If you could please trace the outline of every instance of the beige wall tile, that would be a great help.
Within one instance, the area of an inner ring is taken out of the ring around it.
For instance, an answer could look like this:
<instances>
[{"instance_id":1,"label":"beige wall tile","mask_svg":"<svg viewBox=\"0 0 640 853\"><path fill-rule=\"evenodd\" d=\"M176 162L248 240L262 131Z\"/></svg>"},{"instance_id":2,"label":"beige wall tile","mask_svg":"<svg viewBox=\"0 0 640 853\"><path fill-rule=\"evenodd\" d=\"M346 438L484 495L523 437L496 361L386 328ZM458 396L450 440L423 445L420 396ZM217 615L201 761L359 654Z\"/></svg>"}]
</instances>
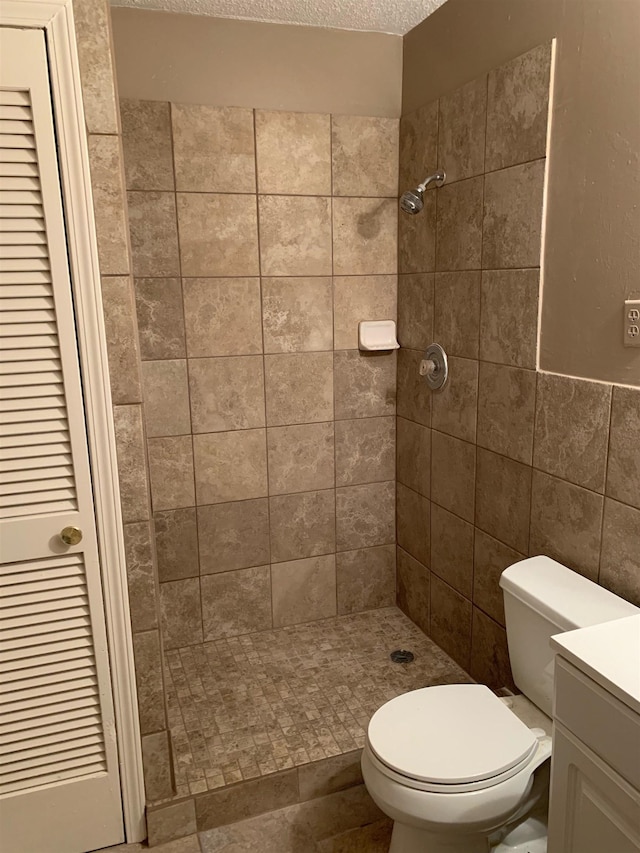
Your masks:
<instances>
[{"instance_id":1,"label":"beige wall tile","mask_svg":"<svg viewBox=\"0 0 640 853\"><path fill-rule=\"evenodd\" d=\"M142 736L141 742L143 767L146 799L150 801L171 797L173 793L169 736L167 731Z\"/></svg>"},{"instance_id":2,"label":"beige wall tile","mask_svg":"<svg viewBox=\"0 0 640 853\"><path fill-rule=\"evenodd\" d=\"M138 342L131 279L127 276L120 277L101 277L102 301L109 365L109 372L113 404L139 403L142 398L139 365L140 354L138 350Z\"/></svg>"},{"instance_id":3,"label":"beige wall tile","mask_svg":"<svg viewBox=\"0 0 640 853\"><path fill-rule=\"evenodd\" d=\"M490 71L488 77L488 101L486 139L487 170L493 170L544 157L546 153L547 125L551 64L551 43L546 43Z\"/></svg>"},{"instance_id":4,"label":"beige wall tile","mask_svg":"<svg viewBox=\"0 0 640 853\"><path fill-rule=\"evenodd\" d=\"M113 410L122 514L124 522L141 521L149 518L147 473L145 463L144 440L140 405L127 405L125 406L114 406Z\"/></svg>"},{"instance_id":5,"label":"beige wall tile","mask_svg":"<svg viewBox=\"0 0 640 853\"><path fill-rule=\"evenodd\" d=\"M604 492L612 390L611 385L540 372L538 376L534 462L536 467L546 472L599 492Z\"/></svg>"},{"instance_id":6,"label":"beige wall tile","mask_svg":"<svg viewBox=\"0 0 640 853\"><path fill-rule=\"evenodd\" d=\"M191 507L164 511L154 513L155 540L159 578L160 582L198 576L199 572L198 543L198 534L195 508Z\"/></svg>"},{"instance_id":7,"label":"beige wall tile","mask_svg":"<svg viewBox=\"0 0 640 853\"><path fill-rule=\"evenodd\" d=\"M183 800L183 801L161 806L153 809L148 808L146 814L149 846L153 846L184 837L196 832L195 803L194 799Z\"/></svg>"},{"instance_id":8,"label":"beige wall tile","mask_svg":"<svg viewBox=\"0 0 640 853\"><path fill-rule=\"evenodd\" d=\"M434 276L430 274L399 275L398 282L397 316L398 340L401 346L420 350L424 350L433 340L433 334Z\"/></svg>"},{"instance_id":9,"label":"beige wall tile","mask_svg":"<svg viewBox=\"0 0 640 853\"><path fill-rule=\"evenodd\" d=\"M534 469L531 502L531 529L529 550L531 554L546 554L596 582L598 573L604 498L585 489L538 471Z\"/></svg>"},{"instance_id":10,"label":"beige wall tile","mask_svg":"<svg viewBox=\"0 0 640 853\"><path fill-rule=\"evenodd\" d=\"M344 419L390 415L395 413L396 359L395 354L362 354L357 350L335 352L334 360L335 406L335 416L337 420Z\"/></svg>"},{"instance_id":11,"label":"beige wall tile","mask_svg":"<svg viewBox=\"0 0 640 853\"><path fill-rule=\"evenodd\" d=\"M432 435L431 464L431 498L441 506L469 521L473 521L474 513L474 490L476 466L476 450L474 445L433 430Z\"/></svg>"},{"instance_id":12,"label":"beige wall tile","mask_svg":"<svg viewBox=\"0 0 640 853\"><path fill-rule=\"evenodd\" d=\"M191 435L162 438L150 438L147 443L148 449L152 502L154 511L186 507L195 505L193 452Z\"/></svg>"},{"instance_id":13,"label":"beige wall tile","mask_svg":"<svg viewBox=\"0 0 640 853\"><path fill-rule=\"evenodd\" d=\"M189 394L187 374L187 363L185 359L179 360L145 361L142 365L143 393L147 435L151 437L189 434L191 430L191 422L189 410Z\"/></svg>"},{"instance_id":14,"label":"beige wall tile","mask_svg":"<svg viewBox=\"0 0 640 853\"><path fill-rule=\"evenodd\" d=\"M437 206L436 253L436 269L444 271L480 268L482 244L482 223L483 177L477 177L445 186L438 190Z\"/></svg>"},{"instance_id":15,"label":"beige wall tile","mask_svg":"<svg viewBox=\"0 0 640 853\"><path fill-rule=\"evenodd\" d=\"M471 638L472 606L470 601L461 595L432 573L430 594L431 600L430 637L461 666L466 670L470 668L471 650Z\"/></svg>"},{"instance_id":16,"label":"beige wall tile","mask_svg":"<svg viewBox=\"0 0 640 853\"><path fill-rule=\"evenodd\" d=\"M312 278L262 278L262 300L264 347L266 353L313 351L325 351L333 349L333 306L331 277L314 277Z\"/></svg>"},{"instance_id":17,"label":"beige wall tile","mask_svg":"<svg viewBox=\"0 0 640 853\"><path fill-rule=\"evenodd\" d=\"M193 277L218 276L253 276L259 274L256 196L206 193L178 193L176 197L182 275Z\"/></svg>"},{"instance_id":18,"label":"beige wall tile","mask_svg":"<svg viewBox=\"0 0 640 853\"><path fill-rule=\"evenodd\" d=\"M236 431L194 435L193 440L197 504L201 505L251 499L266 496L267 490L266 438L264 428Z\"/></svg>"},{"instance_id":19,"label":"beige wall tile","mask_svg":"<svg viewBox=\"0 0 640 853\"><path fill-rule=\"evenodd\" d=\"M270 560L269 529L269 513L268 502L266 497L254 500L238 501L198 507L197 514L200 566L200 574L204 575L266 565Z\"/></svg>"},{"instance_id":20,"label":"beige wall tile","mask_svg":"<svg viewBox=\"0 0 640 853\"><path fill-rule=\"evenodd\" d=\"M270 523L271 557L273 563L283 562L332 553L336 550L336 502L334 489L271 497L269 501Z\"/></svg>"},{"instance_id":21,"label":"beige wall tile","mask_svg":"<svg viewBox=\"0 0 640 853\"><path fill-rule=\"evenodd\" d=\"M334 281L334 347L339 350L358 349L358 325L360 321L396 319L397 309L397 277L392 275L379 276L335 276Z\"/></svg>"},{"instance_id":22,"label":"beige wall tile","mask_svg":"<svg viewBox=\"0 0 640 853\"><path fill-rule=\"evenodd\" d=\"M613 390L610 443L606 490L608 495L619 500L640 508L640 455L638 451L640 444L640 389L616 386Z\"/></svg>"},{"instance_id":23,"label":"beige wall tile","mask_svg":"<svg viewBox=\"0 0 640 853\"><path fill-rule=\"evenodd\" d=\"M115 78L111 55L110 11L107 3L101 0L75 0L73 7L82 90L84 119L88 133L103 134L118 134L118 106L115 88Z\"/></svg>"},{"instance_id":24,"label":"beige wall tile","mask_svg":"<svg viewBox=\"0 0 640 853\"><path fill-rule=\"evenodd\" d=\"M361 757L361 749L349 752L322 760L299 766L298 771L301 802L324 796L362 783L362 775L360 763Z\"/></svg>"},{"instance_id":25,"label":"beige wall tile","mask_svg":"<svg viewBox=\"0 0 640 853\"><path fill-rule=\"evenodd\" d=\"M336 528L337 550L342 551L393 543L395 538L395 487L393 482L387 482L337 488L336 493Z\"/></svg>"},{"instance_id":26,"label":"beige wall tile","mask_svg":"<svg viewBox=\"0 0 640 853\"><path fill-rule=\"evenodd\" d=\"M186 356L182 286L179 278L138 278L134 280L136 311L141 354L143 360L182 358Z\"/></svg>"},{"instance_id":27,"label":"beige wall tile","mask_svg":"<svg viewBox=\"0 0 640 853\"><path fill-rule=\"evenodd\" d=\"M439 393L433 394L432 405L432 428L467 441L475 442L478 398L478 364L476 360L451 357L448 359L449 377L446 384Z\"/></svg>"},{"instance_id":28,"label":"beige wall tile","mask_svg":"<svg viewBox=\"0 0 640 853\"><path fill-rule=\"evenodd\" d=\"M156 609L154 559L150 525L148 521L123 525L125 555L129 596L129 609L132 628L134 632L146 631L157 628L158 624Z\"/></svg>"},{"instance_id":29,"label":"beige wall tile","mask_svg":"<svg viewBox=\"0 0 640 853\"><path fill-rule=\"evenodd\" d=\"M130 273L127 233L124 180L119 137L90 135L88 139L89 157L100 270L102 275L114 275Z\"/></svg>"},{"instance_id":30,"label":"beige wall tile","mask_svg":"<svg viewBox=\"0 0 640 853\"><path fill-rule=\"evenodd\" d=\"M344 552L336 555L338 614L345 614L394 605L396 596L395 565L395 544Z\"/></svg>"},{"instance_id":31,"label":"beige wall tile","mask_svg":"<svg viewBox=\"0 0 640 853\"><path fill-rule=\"evenodd\" d=\"M174 174L170 115L168 103L163 102L120 99L120 113L122 125L122 140L127 190L174 191Z\"/></svg>"},{"instance_id":32,"label":"beige wall tile","mask_svg":"<svg viewBox=\"0 0 640 853\"><path fill-rule=\"evenodd\" d=\"M328 421L333 419L333 355L329 353L307 353L303 354L269 355L265 357L265 376L267 423L272 426Z\"/></svg>"},{"instance_id":33,"label":"beige wall tile","mask_svg":"<svg viewBox=\"0 0 640 853\"><path fill-rule=\"evenodd\" d=\"M430 562L430 501L402 484L397 482L396 487L397 513L397 544L427 567Z\"/></svg>"},{"instance_id":34,"label":"beige wall tile","mask_svg":"<svg viewBox=\"0 0 640 853\"><path fill-rule=\"evenodd\" d=\"M180 265L176 219L175 194L168 192L147 192L129 191L127 196L133 272L136 277L167 277L180 275Z\"/></svg>"},{"instance_id":35,"label":"beige wall tile","mask_svg":"<svg viewBox=\"0 0 640 853\"><path fill-rule=\"evenodd\" d=\"M485 360L535 370L536 362L540 274L538 269L525 270L495 270L482 272L480 339L480 357Z\"/></svg>"},{"instance_id":36,"label":"beige wall tile","mask_svg":"<svg viewBox=\"0 0 640 853\"><path fill-rule=\"evenodd\" d=\"M162 633L165 649L176 648L183 646L197 644L203 641L201 606L200 578L190 578L160 583L160 595L162 611Z\"/></svg>"},{"instance_id":37,"label":"beige wall tile","mask_svg":"<svg viewBox=\"0 0 640 853\"><path fill-rule=\"evenodd\" d=\"M600 562L599 582L607 588L640 607L640 511L636 509L605 498L603 533L602 538L602 550Z\"/></svg>"},{"instance_id":38,"label":"beige wall tile","mask_svg":"<svg viewBox=\"0 0 640 853\"><path fill-rule=\"evenodd\" d=\"M545 160L539 160L486 175L485 183L482 264L483 269L535 267L540 265L542 212Z\"/></svg>"},{"instance_id":39,"label":"beige wall tile","mask_svg":"<svg viewBox=\"0 0 640 853\"><path fill-rule=\"evenodd\" d=\"M530 467L478 447L477 460L476 509L475 520L476 526L513 548L523 553L527 553L529 537L529 526L531 495L531 481L532 471Z\"/></svg>"},{"instance_id":40,"label":"beige wall tile","mask_svg":"<svg viewBox=\"0 0 640 853\"><path fill-rule=\"evenodd\" d=\"M436 191L433 187L424 194L424 208L418 215L398 214L398 273L403 274L431 272L435 270L436 230ZM403 184L401 192L416 186L415 182L410 184Z\"/></svg>"},{"instance_id":41,"label":"beige wall tile","mask_svg":"<svg viewBox=\"0 0 640 853\"><path fill-rule=\"evenodd\" d=\"M171 104L171 118L174 146L176 185L178 191L229 193L256 193L253 110L231 107L217 107L189 104Z\"/></svg>"},{"instance_id":42,"label":"beige wall tile","mask_svg":"<svg viewBox=\"0 0 640 853\"><path fill-rule=\"evenodd\" d=\"M299 196L270 196L262 195L258 197L260 223L260 262L262 274L266 276L329 276L332 270L331 253L331 199L323 197Z\"/></svg>"},{"instance_id":43,"label":"beige wall tile","mask_svg":"<svg viewBox=\"0 0 640 853\"><path fill-rule=\"evenodd\" d=\"M437 575L466 597L471 599L473 580L473 564L474 530L473 525L446 511L436 504L431 505L431 571Z\"/></svg>"},{"instance_id":44,"label":"beige wall tile","mask_svg":"<svg viewBox=\"0 0 640 853\"><path fill-rule=\"evenodd\" d=\"M162 730L166 727L163 685L162 660L159 631L153 630L133 634L133 641L138 707L141 733L145 734Z\"/></svg>"},{"instance_id":45,"label":"beige wall tile","mask_svg":"<svg viewBox=\"0 0 640 853\"><path fill-rule=\"evenodd\" d=\"M395 478L395 423L393 417L381 417L339 421L335 424L336 444L335 449L336 471L336 485L341 486L388 480Z\"/></svg>"},{"instance_id":46,"label":"beige wall tile","mask_svg":"<svg viewBox=\"0 0 640 853\"><path fill-rule=\"evenodd\" d=\"M501 625L505 624L503 593L499 585L500 576L505 568L523 559L526 556L512 549L477 528L475 532L474 552L473 603Z\"/></svg>"},{"instance_id":47,"label":"beige wall tile","mask_svg":"<svg viewBox=\"0 0 640 853\"><path fill-rule=\"evenodd\" d=\"M272 625L271 613L270 574L268 565L252 568L203 576L201 580L202 594L202 611L204 638L207 641L270 629Z\"/></svg>"},{"instance_id":48,"label":"beige wall tile","mask_svg":"<svg viewBox=\"0 0 640 853\"><path fill-rule=\"evenodd\" d=\"M397 481L427 497L430 495L431 447L431 429L403 418L397 418L396 460L397 468Z\"/></svg>"},{"instance_id":49,"label":"beige wall tile","mask_svg":"<svg viewBox=\"0 0 640 853\"><path fill-rule=\"evenodd\" d=\"M288 806L298 801L298 780L296 768L261 778L244 782L238 785L229 786L196 798L196 817L198 831L226 825L248 817Z\"/></svg>"},{"instance_id":50,"label":"beige wall tile","mask_svg":"<svg viewBox=\"0 0 640 853\"><path fill-rule=\"evenodd\" d=\"M484 146L487 100L487 76L483 75L441 98L439 104L438 145L438 166L446 170L447 182L451 183L483 173L485 153Z\"/></svg>"},{"instance_id":51,"label":"beige wall tile","mask_svg":"<svg viewBox=\"0 0 640 853\"><path fill-rule=\"evenodd\" d=\"M397 353L397 415L412 420L427 426L431 426L432 393L429 389L424 379L419 372L419 367L422 356L421 352L401 348Z\"/></svg>"},{"instance_id":52,"label":"beige wall tile","mask_svg":"<svg viewBox=\"0 0 640 853\"><path fill-rule=\"evenodd\" d=\"M262 427L265 423L263 360L261 356L189 359L189 386L193 432L198 433Z\"/></svg>"},{"instance_id":53,"label":"beige wall tile","mask_svg":"<svg viewBox=\"0 0 640 853\"><path fill-rule=\"evenodd\" d=\"M342 275L396 274L397 270L398 220L398 208L396 199L334 198L333 205L333 256L334 274Z\"/></svg>"},{"instance_id":54,"label":"beige wall tile","mask_svg":"<svg viewBox=\"0 0 640 853\"><path fill-rule=\"evenodd\" d=\"M481 362L480 367L478 389L478 424L477 441L479 445L527 464L531 464L533 451L534 421L536 398L536 372L519 368Z\"/></svg>"},{"instance_id":55,"label":"beige wall tile","mask_svg":"<svg viewBox=\"0 0 640 853\"><path fill-rule=\"evenodd\" d=\"M474 607L472 621L472 648L469 672L478 683L485 684L493 690L499 690L505 687L512 691L517 691L513 679L508 651L506 631L503 627L481 611Z\"/></svg>"},{"instance_id":56,"label":"beige wall tile","mask_svg":"<svg viewBox=\"0 0 640 853\"><path fill-rule=\"evenodd\" d=\"M398 191L399 123L397 119L358 116L336 115L332 119L333 194L337 196L356 196L397 197Z\"/></svg>"},{"instance_id":57,"label":"beige wall tile","mask_svg":"<svg viewBox=\"0 0 640 853\"><path fill-rule=\"evenodd\" d=\"M397 548L397 605L428 635L430 631L430 573L428 569L401 548Z\"/></svg>"},{"instance_id":58,"label":"beige wall tile","mask_svg":"<svg viewBox=\"0 0 640 853\"><path fill-rule=\"evenodd\" d=\"M328 617L336 614L336 578L335 557L334 554L272 565L272 587L274 628Z\"/></svg>"},{"instance_id":59,"label":"beige wall tile","mask_svg":"<svg viewBox=\"0 0 640 853\"><path fill-rule=\"evenodd\" d=\"M438 121L438 101L434 101L413 112L402 116L400 120L400 182L399 193L416 186L437 169Z\"/></svg>"},{"instance_id":60,"label":"beige wall tile","mask_svg":"<svg viewBox=\"0 0 640 853\"><path fill-rule=\"evenodd\" d=\"M267 435L269 474L269 493L272 495L331 488L335 486L334 461L334 426L332 421L327 423L307 424L267 429Z\"/></svg>"},{"instance_id":61,"label":"beige wall tile","mask_svg":"<svg viewBox=\"0 0 640 853\"><path fill-rule=\"evenodd\" d=\"M469 358L478 358L480 313L480 296L481 276L480 272L453 272L436 274L435 279L434 337L445 349L448 355Z\"/></svg>"},{"instance_id":62,"label":"beige wall tile","mask_svg":"<svg viewBox=\"0 0 640 853\"><path fill-rule=\"evenodd\" d=\"M183 279L184 303L188 357L198 357L255 354L262 352L261 312L260 303L260 284L258 278L235 278L203 279Z\"/></svg>"},{"instance_id":63,"label":"beige wall tile","mask_svg":"<svg viewBox=\"0 0 640 853\"><path fill-rule=\"evenodd\" d=\"M330 115L256 110L256 131L258 178L258 192L265 193L296 195L331 195L331 119Z\"/></svg>"}]
</instances>

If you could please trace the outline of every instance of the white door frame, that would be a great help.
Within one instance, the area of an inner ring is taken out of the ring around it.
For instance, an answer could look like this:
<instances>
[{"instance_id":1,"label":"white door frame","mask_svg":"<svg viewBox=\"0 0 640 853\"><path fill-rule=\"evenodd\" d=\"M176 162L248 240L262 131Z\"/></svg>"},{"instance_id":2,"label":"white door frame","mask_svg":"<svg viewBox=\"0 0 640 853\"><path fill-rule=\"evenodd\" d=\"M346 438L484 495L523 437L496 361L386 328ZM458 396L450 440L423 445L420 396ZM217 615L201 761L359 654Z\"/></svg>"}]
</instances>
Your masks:
<instances>
[{"instance_id":1,"label":"white door frame","mask_svg":"<svg viewBox=\"0 0 640 853\"><path fill-rule=\"evenodd\" d=\"M1 0L0 5L0 26L43 29L46 37L66 226L83 386L96 518L116 724L125 831L127 842L141 841L146 837L144 785L132 639L130 626L128 590L111 396L88 154L72 5L71 0Z\"/></svg>"}]
</instances>

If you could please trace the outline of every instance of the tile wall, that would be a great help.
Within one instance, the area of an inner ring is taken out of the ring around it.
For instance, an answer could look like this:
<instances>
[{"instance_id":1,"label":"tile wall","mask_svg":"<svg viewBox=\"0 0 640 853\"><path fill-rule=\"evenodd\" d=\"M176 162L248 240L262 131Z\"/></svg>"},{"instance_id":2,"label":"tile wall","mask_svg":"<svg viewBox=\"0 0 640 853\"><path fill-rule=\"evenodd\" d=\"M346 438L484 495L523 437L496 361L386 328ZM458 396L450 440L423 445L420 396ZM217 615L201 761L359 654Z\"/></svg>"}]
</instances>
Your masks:
<instances>
[{"instance_id":1,"label":"tile wall","mask_svg":"<svg viewBox=\"0 0 640 853\"><path fill-rule=\"evenodd\" d=\"M400 184L409 188L438 166L448 172L445 187L428 191L421 215L401 218L399 234L397 468L398 602L407 614L479 681L497 687L511 684L499 575L507 565L528 555L544 553L639 605L640 599L640 389L536 372L538 300L551 45L541 46L400 119ZM417 375L421 353L433 339L444 346L449 356L450 380L443 393L431 394Z\"/></svg>"},{"instance_id":2,"label":"tile wall","mask_svg":"<svg viewBox=\"0 0 640 853\"><path fill-rule=\"evenodd\" d=\"M143 411L139 345L134 303L118 102L112 58L109 7L103 0L74 0L73 4L89 154L106 336L116 438L125 552L127 568L146 794L148 801L170 796L173 789L170 746L165 703L159 593L152 530L148 470L145 445L145 420Z\"/></svg>"},{"instance_id":3,"label":"tile wall","mask_svg":"<svg viewBox=\"0 0 640 853\"><path fill-rule=\"evenodd\" d=\"M121 107L137 319L140 335L143 392L165 647L174 648L391 604L395 601L395 354L362 356L357 349L357 321L396 317L398 120L294 113L123 100Z\"/></svg>"}]
</instances>

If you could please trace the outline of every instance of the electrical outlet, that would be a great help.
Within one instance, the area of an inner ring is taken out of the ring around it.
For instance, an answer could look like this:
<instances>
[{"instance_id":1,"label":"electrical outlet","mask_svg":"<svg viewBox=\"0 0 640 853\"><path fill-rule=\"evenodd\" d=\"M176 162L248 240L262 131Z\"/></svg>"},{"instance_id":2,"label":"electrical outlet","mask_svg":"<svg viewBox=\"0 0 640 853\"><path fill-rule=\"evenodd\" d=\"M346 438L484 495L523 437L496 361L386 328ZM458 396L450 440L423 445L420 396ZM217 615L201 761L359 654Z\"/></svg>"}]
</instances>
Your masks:
<instances>
[{"instance_id":1,"label":"electrical outlet","mask_svg":"<svg viewBox=\"0 0 640 853\"><path fill-rule=\"evenodd\" d=\"M640 347L640 299L627 299L624 304L624 337L623 342L625 346L636 347Z\"/></svg>"}]
</instances>

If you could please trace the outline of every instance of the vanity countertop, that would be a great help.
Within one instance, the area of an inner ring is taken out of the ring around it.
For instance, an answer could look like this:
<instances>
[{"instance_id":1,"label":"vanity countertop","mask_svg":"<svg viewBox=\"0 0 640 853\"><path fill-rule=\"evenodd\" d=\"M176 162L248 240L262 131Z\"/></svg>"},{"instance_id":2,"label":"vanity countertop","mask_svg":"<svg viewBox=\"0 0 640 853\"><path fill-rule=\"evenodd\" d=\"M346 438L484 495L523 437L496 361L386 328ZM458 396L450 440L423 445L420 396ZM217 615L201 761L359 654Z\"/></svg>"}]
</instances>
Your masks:
<instances>
[{"instance_id":1,"label":"vanity countertop","mask_svg":"<svg viewBox=\"0 0 640 853\"><path fill-rule=\"evenodd\" d=\"M640 614L552 636L551 645L554 650L637 713L640 714Z\"/></svg>"}]
</instances>

